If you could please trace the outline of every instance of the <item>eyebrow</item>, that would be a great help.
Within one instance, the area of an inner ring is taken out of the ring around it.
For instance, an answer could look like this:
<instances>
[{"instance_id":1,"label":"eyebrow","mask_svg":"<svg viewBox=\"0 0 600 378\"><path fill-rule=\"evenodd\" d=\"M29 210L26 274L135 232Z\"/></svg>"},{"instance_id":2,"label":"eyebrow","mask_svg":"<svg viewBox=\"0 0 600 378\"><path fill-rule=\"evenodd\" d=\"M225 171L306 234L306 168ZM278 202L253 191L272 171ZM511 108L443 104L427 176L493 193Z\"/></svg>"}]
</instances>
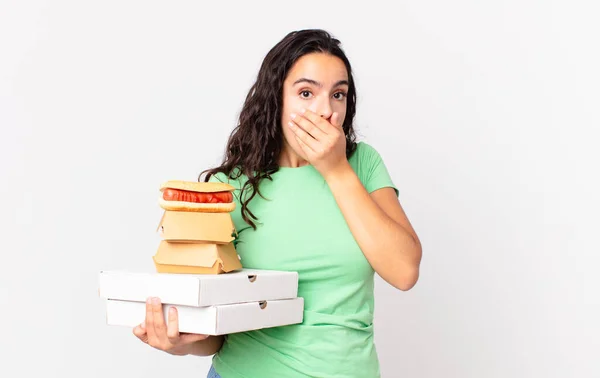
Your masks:
<instances>
[{"instance_id":1,"label":"eyebrow","mask_svg":"<svg viewBox=\"0 0 600 378\"><path fill-rule=\"evenodd\" d=\"M305 78L300 78L293 83L293 85L295 85L303 82L311 84L320 87L324 86L319 82L311 79ZM340 80L334 84L334 87L345 85L349 86L349 81L347 80Z\"/></svg>"}]
</instances>

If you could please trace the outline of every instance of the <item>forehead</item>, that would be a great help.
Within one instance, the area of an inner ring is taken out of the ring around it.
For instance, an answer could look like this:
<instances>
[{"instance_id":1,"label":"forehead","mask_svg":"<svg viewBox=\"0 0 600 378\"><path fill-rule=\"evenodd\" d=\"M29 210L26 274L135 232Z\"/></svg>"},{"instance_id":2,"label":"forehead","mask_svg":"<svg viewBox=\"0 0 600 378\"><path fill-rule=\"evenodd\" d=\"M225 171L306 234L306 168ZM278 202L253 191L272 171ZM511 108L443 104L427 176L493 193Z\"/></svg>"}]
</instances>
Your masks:
<instances>
[{"instance_id":1,"label":"forehead","mask_svg":"<svg viewBox=\"0 0 600 378\"><path fill-rule=\"evenodd\" d=\"M335 56L323 53L312 53L303 56L297 60L290 70L286 79L287 82L292 82L301 77L311 79L325 83L332 82L336 82L342 80L348 80L348 76L346 68L342 60Z\"/></svg>"}]
</instances>

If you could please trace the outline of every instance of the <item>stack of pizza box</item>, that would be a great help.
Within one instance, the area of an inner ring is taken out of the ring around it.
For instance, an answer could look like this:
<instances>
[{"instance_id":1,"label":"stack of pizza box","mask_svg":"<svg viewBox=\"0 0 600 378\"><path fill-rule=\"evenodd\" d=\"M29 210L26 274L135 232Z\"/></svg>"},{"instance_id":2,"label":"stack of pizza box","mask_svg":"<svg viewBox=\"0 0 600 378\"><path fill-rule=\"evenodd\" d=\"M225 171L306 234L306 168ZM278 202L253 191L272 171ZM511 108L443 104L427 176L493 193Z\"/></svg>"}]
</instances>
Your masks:
<instances>
[{"instance_id":1,"label":"stack of pizza box","mask_svg":"<svg viewBox=\"0 0 600 378\"><path fill-rule=\"evenodd\" d=\"M234 244L237 235L230 211L211 212L201 211L184 211L165 206L165 210L158 227L161 239L158 249L153 257L155 271L139 270L104 270L99 273L99 297L106 299L106 325L134 327L145 321L148 298L158 298L162 304L162 309L166 320L170 306L178 309L179 332L220 335L295 324L303 322L304 300L298 296L298 272L249 269L243 268Z\"/></svg>"}]
</instances>

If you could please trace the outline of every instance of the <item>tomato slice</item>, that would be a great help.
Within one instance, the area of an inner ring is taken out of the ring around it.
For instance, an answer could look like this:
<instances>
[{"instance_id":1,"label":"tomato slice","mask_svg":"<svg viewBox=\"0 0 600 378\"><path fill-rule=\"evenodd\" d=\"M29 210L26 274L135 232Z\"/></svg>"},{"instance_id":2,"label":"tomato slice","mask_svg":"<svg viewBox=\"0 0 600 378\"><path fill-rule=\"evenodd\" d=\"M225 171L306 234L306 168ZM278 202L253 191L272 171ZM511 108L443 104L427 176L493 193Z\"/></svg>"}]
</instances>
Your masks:
<instances>
[{"instance_id":1,"label":"tomato slice","mask_svg":"<svg viewBox=\"0 0 600 378\"><path fill-rule=\"evenodd\" d=\"M176 189L166 188L163 193L163 199L169 201L177 201L199 203L231 203L233 200L233 196L231 192L226 192L204 193L195 192L187 191Z\"/></svg>"}]
</instances>

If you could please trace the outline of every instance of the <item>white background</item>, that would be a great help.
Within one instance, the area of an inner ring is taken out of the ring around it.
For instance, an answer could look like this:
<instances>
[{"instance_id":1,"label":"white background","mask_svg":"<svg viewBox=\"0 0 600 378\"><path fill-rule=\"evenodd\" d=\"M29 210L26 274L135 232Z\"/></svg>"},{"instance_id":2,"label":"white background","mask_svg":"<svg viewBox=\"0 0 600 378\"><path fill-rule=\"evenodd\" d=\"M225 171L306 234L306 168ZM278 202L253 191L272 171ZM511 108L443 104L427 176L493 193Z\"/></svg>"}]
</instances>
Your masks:
<instances>
[{"instance_id":1,"label":"white background","mask_svg":"<svg viewBox=\"0 0 600 378\"><path fill-rule=\"evenodd\" d=\"M247 91L266 52L290 31L310 27L325 28L341 39L355 70L359 98L356 124L362 138L379 150L401 192L400 198L425 248L420 281L411 292L399 292L377 280L376 337L384 377L600 377L600 288L598 228L598 110L600 103L598 6L574 1L401 1L392 6L370 1L359 5L343 2L246 2L218 5L194 1L4 1L0 3L0 175L2 258L0 265L1 368L12 376L160 377L169 376L203 377L211 361L207 358L174 357L142 345L127 328L105 326L103 302L97 297L97 272L110 268L149 268L159 240L154 232L161 213L157 203L159 184L168 179L195 180L200 171L218 163Z\"/></svg>"}]
</instances>

